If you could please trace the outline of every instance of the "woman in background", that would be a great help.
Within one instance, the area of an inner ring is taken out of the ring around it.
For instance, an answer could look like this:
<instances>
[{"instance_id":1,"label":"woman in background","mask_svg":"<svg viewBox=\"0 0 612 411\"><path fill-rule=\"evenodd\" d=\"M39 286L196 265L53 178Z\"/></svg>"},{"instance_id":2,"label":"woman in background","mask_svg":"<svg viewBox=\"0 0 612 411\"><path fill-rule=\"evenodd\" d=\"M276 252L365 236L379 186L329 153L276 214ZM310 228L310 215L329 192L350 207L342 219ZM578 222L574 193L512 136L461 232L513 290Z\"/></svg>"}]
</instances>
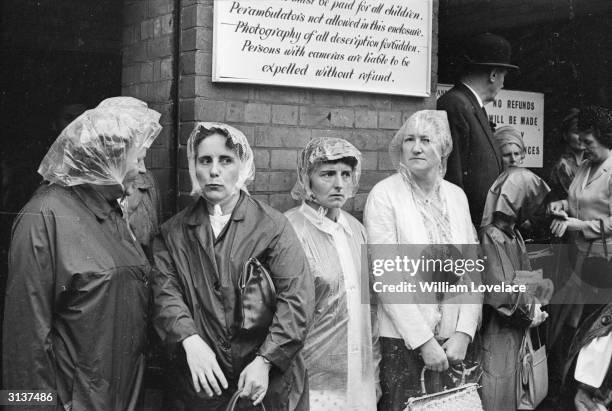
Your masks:
<instances>
[{"instance_id":1,"label":"woman in background","mask_svg":"<svg viewBox=\"0 0 612 411\"><path fill-rule=\"evenodd\" d=\"M562 121L561 127L562 139L566 146L566 150L561 157L553 167L550 176L550 183L553 199L557 200L567 198L570 186L575 175L579 167L584 160L584 146L580 139L578 129L578 119L580 111L576 108L572 108Z\"/></svg>"},{"instance_id":2,"label":"woman in background","mask_svg":"<svg viewBox=\"0 0 612 411\"><path fill-rule=\"evenodd\" d=\"M342 210L342 206L357 193L361 167L361 153L347 141L337 138L318 138L310 141L300 155L297 168L298 179L292 191L292 198L302 201L302 205L288 211L286 215L296 231L308 258L315 280L315 311L304 348L304 357L309 376L310 411L335 410L376 410L378 384L378 369L379 353L376 338L376 330L371 327L376 314L370 310L370 304L362 304L361 297L362 282L361 263L361 246L366 243L365 229L355 218Z\"/></svg>"},{"instance_id":3,"label":"woman in background","mask_svg":"<svg viewBox=\"0 0 612 411\"><path fill-rule=\"evenodd\" d=\"M503 168L504 171L512 167L519 167L523 162L526 154L526 150L523 139L520 132L512 126L504 126L497 129L494 134L495 142L498 146L500 150L502 158Z\"/></svg>"}]
</instances>

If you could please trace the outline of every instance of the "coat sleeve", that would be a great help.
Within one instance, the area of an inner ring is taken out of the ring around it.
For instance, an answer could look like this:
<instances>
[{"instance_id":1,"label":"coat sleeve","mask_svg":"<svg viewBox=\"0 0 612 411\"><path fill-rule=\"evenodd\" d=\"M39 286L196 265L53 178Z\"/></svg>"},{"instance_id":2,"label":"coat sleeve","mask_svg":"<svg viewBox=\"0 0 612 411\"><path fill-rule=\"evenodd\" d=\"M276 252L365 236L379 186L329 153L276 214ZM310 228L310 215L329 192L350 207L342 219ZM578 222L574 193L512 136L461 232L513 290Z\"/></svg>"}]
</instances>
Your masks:
<instances>
[{"instance_id":1,"label":"coat sleeve","mask_svg":"<svg viewBox=\"0 0 612 411\"><path fill-rule=\"evenodd\" d=\"M288 220L283 215L279 231L270 245L270 250L267 261L276 291L276 311L268 334L259 349L257 354L264 357L281 370L285 371L290 365L294 357L301 349L306 338L307 330L312 319L314 307L314 281L307 258L296 234Z\"/></svg>"},{"instance_id":2,"label":"coat sleeve","mask_svg":"<svg viewBox=\"0 0 612 411\"><path fill-rule=\"evenodd\" d=\"M464 187L463 182L464 176L463 172L464 166L467 166L467 156L469 152L470 130L469 123L460 105L455 102L450 101L445 103L444 101L438 105L438 110L445 110L447 113L453 145L453 149L447 161L447 170L445 176L446 180L455 184L462 188Z\"/></svg>"},{"instance_id":3,"label":"coat sleeve","mask_svg":"<svg viewBox=\"0 0 612 411\"><path fill-rule=\"evenodd\" d=\"M177 271L172 257L169 252L161 232L156 237L153 243L155 266L153 274L153 288L155 307L154 325L161 339L167 344L176 344L188 337L198 333L190 311L184 299L182 288L177 277Z\"/></svg>"},{"instance_id":4,"label":"coat sleeve","mask_svg":"<svg viewBox=\"0 0 612 411\"><path fill-rule=\"evenodd\" d=\"M513 293L499 292L501 293L486 293L484 302L494 308L499 315L518 328L526 328L532 323L536 299L532 296L525 292ZM512 282L515 277L515 271L505 250L501 245L501 241L485 228L482 232L481 239L481 245L486 256L485 270L484 274L483 283L487 285L495 285L504 282Z\"/></svg>"},{"instance_id":5,"label":"coat sleeve","mask_svg":"<svg viewBox=\"0 0 612 411\"><path fill-rule=\"evenodd\" d=\"M3 334L3 366L4 387L10 389L56 390L56 368L53 359L53 347L51 339L55 286L54 242L55 236L55 221L53 213L40 211L29 212L26 207L19 216L14 227L9 259L9 272L6 293Z\"/></svg>"},{"instance_id":6,"label":"coat sleeve","mask_svg":"<svg viewBox=\"0 0 612 411\"><path fill-rule=\"evenodd\" d=\"M468 301L460 304L456 328L456 331L466 333L473 339L482 319L482 303L484 297L482 293L474 293L470 292L465 296ZM461 204L463 209L465 233L466 253L465 257L475 261L481 257L481 252L477 234L472 223L470 214L469 205L464 192L457 192L458 196L452 203L457 205ZM464 279L477 285L479 285L482 281L481 275L475 274L463 278Z\"/></svg>"},{"instance_id":7,"label":"coat sleeve","mask_svg":"<svg viewBox=\"0 0 612 411\"><path fill-rule=\"evenodd\" d=\"M377 244L398 244L399 241L393 207L390 200L379 186L374 188L368 197L364 213L364 220L370 246L370 262L378 258ZM380 293L378 304L391 321L409 349L416 349L433 337L434 335L416 304L385 303L385 293Z\"/></svg>"}]
</instances>

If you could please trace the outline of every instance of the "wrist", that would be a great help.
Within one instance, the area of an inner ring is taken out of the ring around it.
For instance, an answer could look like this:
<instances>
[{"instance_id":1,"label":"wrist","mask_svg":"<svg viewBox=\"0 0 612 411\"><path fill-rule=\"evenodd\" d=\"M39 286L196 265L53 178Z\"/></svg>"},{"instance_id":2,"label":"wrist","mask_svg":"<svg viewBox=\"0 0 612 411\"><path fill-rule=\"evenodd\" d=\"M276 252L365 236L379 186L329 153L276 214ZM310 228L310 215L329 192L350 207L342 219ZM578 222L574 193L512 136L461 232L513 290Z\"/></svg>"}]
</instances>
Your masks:
<instances>
[{"instance_id":1,"label":"wrist","mask_svg":"<svg viewBox=\"0 0 612 411\"><path fill-rule=\"evenodd\" d=\"M198 335L199 334L193 334L185 338L181 341L181 345L185 348L189 345L195 340Z\"/></svg>"},{"instance_id":2,"label":"wrist","mask_svg":"<svg viewBox=\"0 0 612 411\"><path fill-rule=\"evenodd\" d=\"M270 368L272 367L272 363L265 357L261 355L257 355L255 359L260 361L262 363L268 366L268 368Z\"/></svg>"},{"instance_id":3,"label":"wrist","mask_svg":"<svg viewBox=\"0 0 612 411\"><path fill-rule=\"evenodd\" d=\"M470 343L472 338L471 337L470 335L464 332L460 331L455 331L455 336L460 339L464 342L468 344Z\"/></svg>"}]
</instances>

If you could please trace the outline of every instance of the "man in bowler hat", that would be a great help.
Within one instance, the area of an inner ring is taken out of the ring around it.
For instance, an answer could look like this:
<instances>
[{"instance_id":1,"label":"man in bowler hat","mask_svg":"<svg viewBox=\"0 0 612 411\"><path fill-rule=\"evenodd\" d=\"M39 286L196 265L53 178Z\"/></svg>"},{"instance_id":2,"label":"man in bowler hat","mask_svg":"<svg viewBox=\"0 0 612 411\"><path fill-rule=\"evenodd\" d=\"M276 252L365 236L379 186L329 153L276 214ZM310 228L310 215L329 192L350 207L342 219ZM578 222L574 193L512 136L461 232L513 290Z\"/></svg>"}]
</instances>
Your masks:
<instances>
[{"instance_id":1,"label":"man in bowler hat","mask_svg":"<svg viewBox=\"0 0 612 411\"><path fill-rule=\"evenodd\" d=\"M466 47L465 64L458 83L438 100L437 108L447 112L453 143L453 149L448 160L446 180L458 185L465 191L469 204L473 223L476 227L480 226L483 211L488 190L502 170L501 154L495 144L492 129L484 106L493 101L503 86L505 77L509 70L518 70L517 66L510 63L511 46L505 38L489 33L483 33L472 38Z\"/></svg>"}]
</instances>

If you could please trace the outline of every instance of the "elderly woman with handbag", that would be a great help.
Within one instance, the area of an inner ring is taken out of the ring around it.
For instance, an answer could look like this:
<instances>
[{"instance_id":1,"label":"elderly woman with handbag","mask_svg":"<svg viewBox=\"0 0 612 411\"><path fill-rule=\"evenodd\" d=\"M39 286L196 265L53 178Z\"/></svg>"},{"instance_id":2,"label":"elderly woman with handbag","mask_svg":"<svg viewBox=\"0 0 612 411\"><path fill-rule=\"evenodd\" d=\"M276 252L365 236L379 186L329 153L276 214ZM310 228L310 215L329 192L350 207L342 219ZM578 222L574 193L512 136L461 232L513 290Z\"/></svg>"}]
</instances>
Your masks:
<instances>
[{"instance_id":1,"label":"elderly woman with handbag","mask_svg":"<svg viewBox=\"0 0 612 411\"><path fill-rule=\"evenodd\" d=\"M308 258L315 278L315 305L314 316L303 351L309 378L310 411L331 410L376 410L378 382L378 368L379 355L376 330L371 327L376 314L370 310L370 304L361 304L361 246L366 243L365 229L355 218L341 209L345 202L356 194L361 170L361 153L351 144L345 140L337 138L318 138L310 141L301 153L297 168L298 179L292 191L292 198L302 201L302 205L288 211L286 215L296 231Z\"/></svg>"},{"instance_id":2,"label":"elderly woman with handbag","mask_svg":"<svg viewBox=\"0 0 612 411\"><path fill-rule=\"evenodd\" d=\"M138 160L160 132L159 113L149 109L145 103L136 99L119 97L105 100L96 108L83 113L63 130L42 161L38 171L48 183L40 188L17 216L13 229L3 330L3 387L12 390L43 390L57 393L57 410L134 410L139 395L145 363L144 352L149 295L150 266L142 249L129 229L118 201L130 191L138 170Z\"/></svg>"},{"instance_id":3,"label":"elderly woman with handbag","mask_svg":"<svg viewBox=\"0 0 612 411\"><path fill-rule=\"evenodd\" d=\"M251 197L244 186L254 177L253 153L243 133L228 125L217 123L197 123L188 140L188 164L195 201L181 212L162 225L160 233L154 242L154 252L157 269L154 276L155 324L162 339L176 353L171 372L181 408L191 410L224 410L237 390L256 405L263 403L270 410L308 410L308 383L301 353L314 304L314 285L309 265L295 232L286 218L277 211Z\"/></svg>"},{"instance_id":4,"label":"elderly woman with handbag","mask_svg":"<svg viewBox=\"0 0 612 411\"><path fill-rule=\"evenodd\" d=\"M392 139L389 150L392 161L398 172L375 185L368 197L365 209L364 218L369 244L477 244L477 236L471 220L467 198L459 187L442 179L446 170L446 161L452 149L452 141L445 111L423 110L413 114ZM481 303L461 304L425 304L411 303L397 304L380 301L378 307L380 338L382 357L380 373L382 396L379 407L386 410L403 410L408 399L421 393L420 374L424 366L431 370L442 371L448 368L449 364L463 361L480 321Z\"/></svg>"},{"instance_id":5,"label":"elderly woman with handbag","mask_svg":"<svg viewBox=\"0 0 612 411\"><path fill-rule=\"evenodd\" d=\"M495 181L489 191L485 205L480 233L481 244L486 260L483 282L488 285L520 283L522 277L534 277L523 239L518 229L519 225L535 213L543 204L550 189L544 181L529 170L522 168L510 168L501 174ZM519 361L519 353L525 334L529 328L537 326L547 318L547 313L541 310L542 301L538 300L534 294L526 292L490 292L485 295L482 336L483 348L483 365L482 394L483 404L486 410L517 410L517 365ZM548 286L551 295L552 289L550 280L542 280L543 285Z\"/></svg>"}]
</instances>

